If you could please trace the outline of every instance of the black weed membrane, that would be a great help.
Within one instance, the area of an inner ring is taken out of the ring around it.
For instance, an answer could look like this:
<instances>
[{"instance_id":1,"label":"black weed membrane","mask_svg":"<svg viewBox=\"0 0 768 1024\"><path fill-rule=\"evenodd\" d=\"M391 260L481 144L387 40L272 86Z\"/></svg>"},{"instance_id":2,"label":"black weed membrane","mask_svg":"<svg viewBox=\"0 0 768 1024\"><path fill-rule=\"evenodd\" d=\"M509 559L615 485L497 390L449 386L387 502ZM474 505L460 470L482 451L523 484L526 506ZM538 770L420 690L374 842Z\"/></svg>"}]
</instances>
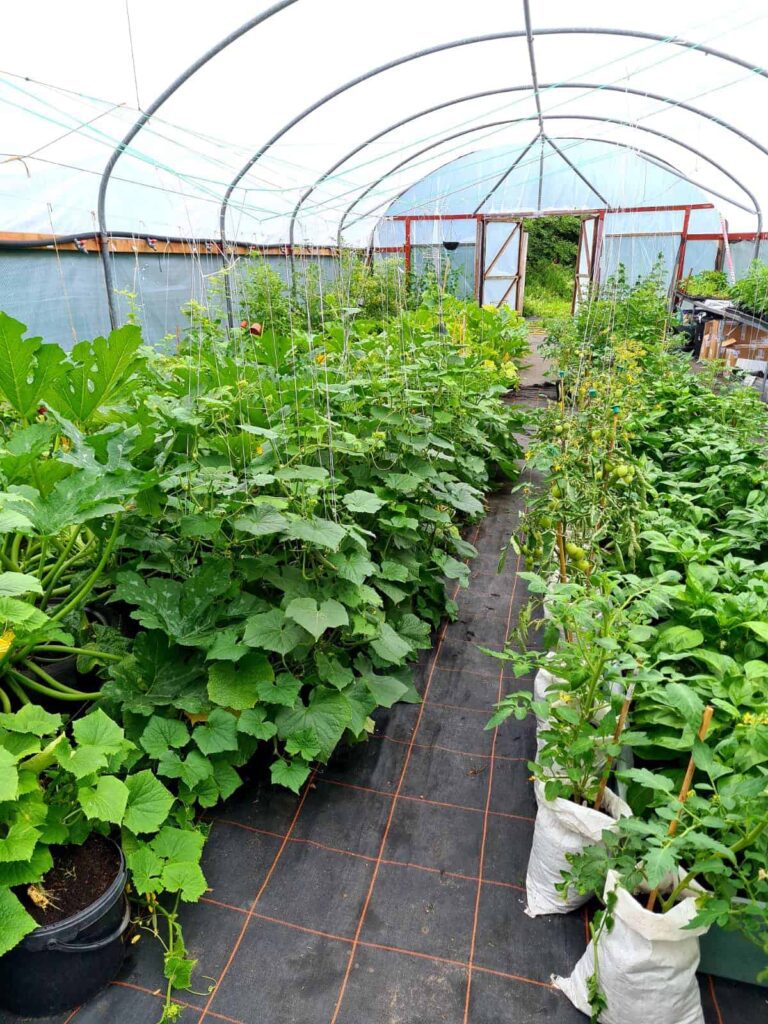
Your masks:
<instances>
[{"instance_id":1,"label":"black weed membrane","mask_svg":"<svg viewBox=\"0 0 768 1024\"><path fill-rule=\"evenodd\" d=\"M499 551L515 528L523 494L506 490L491 497L489 513L470 536L477 548L468 589L457 591L458 619L440 628L418 671L422 704L400 704L377 711L375 729L367 742L339 750L328 765L317 770L300 797L271 786L257 765L249 782L213 815L203 866L210 888L197 904L184 907L182 921L189 954L198 959L194 991L179 992L175 1001L181 1024L531 1024L542 1021L577 1024L586 1020L550 982L551 973L568 974L584 950L589 911L532 919L525 915L525 876L536 808L527 762L535 752L534 721L508 722L498 731L485 730L493 704L512 688L531 688L531 678L514 679L507 664L481 653L479 645L500 650L528 596L513 552L498 574ZM49 1024L155 1024L161 1015L166 988L158 944L144 938L133 945L120 978L82 1009L47 1020ZM700 981L706 1024L756 1024L766 1016L766 990L702 976ZM19 1018L4 1017L3 1024L19 1024Z\"/></svg>"}]
</instances>

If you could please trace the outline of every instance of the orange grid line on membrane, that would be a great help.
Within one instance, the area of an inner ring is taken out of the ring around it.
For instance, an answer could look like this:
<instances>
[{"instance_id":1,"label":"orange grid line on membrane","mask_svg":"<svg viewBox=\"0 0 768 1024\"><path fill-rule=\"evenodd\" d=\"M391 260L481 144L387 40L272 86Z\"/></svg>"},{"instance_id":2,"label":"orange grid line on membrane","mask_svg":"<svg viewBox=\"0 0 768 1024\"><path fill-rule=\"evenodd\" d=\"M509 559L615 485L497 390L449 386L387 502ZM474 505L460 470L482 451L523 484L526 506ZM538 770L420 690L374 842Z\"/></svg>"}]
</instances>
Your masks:
<instances>
[{"instance_id":1,"label":"orange grid line on membrane","mask_svg":"<svg viewBox=\"0 0 768 1024\"><path fill-rule=\"evenodd\" d=\"M432 865L424 865L415 862L384 858L381 863L390 866L411 869L472 882L479 882L478 876L450 870ZM335 854L375 863L378 858L374 856L335 847L307 837L290 836L287 841L300 845L305 845ZM223 818L215 818L213 822L276 838L285 838L278 834ZM483 884L524 892L526 887L513 883L490 879L483 879ZM227 907L231 905L222 902L221 906Z\"/></svg>"},{"instance_id":2,"label":"orange grid line on membrane","mask_svg":"<svg viewBox=\"0 0 768 1024\"><path fill-rule=\"evenodd\" d=\"M456 705L425 699L422 702L422 706L438 707L448 710L454 710L489 716L489 709L484 709L467 706Z\"/></svg>"},{"instance_id":3,"label":"orange grid line on membrane","mask_svg":"<svg viewBox=\"0 0 768 1024\"><path fill-rule=\"evenodd\" d=\"M490 759L491 753L478 753L465 751L436 744L413 743L414 747L420 749L436 750L456 755L474 759ZM408 745L408 741L389 736L383 733L374 733L371 737L384 741L400 745ZM504 755L496 755L496 760L502 760L512 762L522 762L526 763L531 759L526 757L515 757Z\"/></svg>"},{"instance_id":4,"label":"orange grid line on membrane","mask_svg":"<svg viewBox=\"0 0 768 1024\"><path fill-rule=\"evenodd\" d=\"M478 882L476 891L467 972L463 1024L468 1024L474 962L482 892L483 888L482 884L485 860L485 853L492 799L495 763L495 752L498 730L493 730L492 737L488 783L483 821L478 872ZM512 590L510 595L507 613L507 636L510 631L519 574L520 557L518 553ZM503 692L504 668L503 662L499 670L497 703L502 700Z\"/></svg>"},{"instance_id":5,"label":"orange grid line on membrane","mask_svg":"<svg viewBox=\"0 0 768 1024\"><path fill-rule=\"evenodd\" d=\"M717 1024L724 1024L724 1020L721 1011L717 997L713 976L708 974L708 985L711 997L717 1018Z\"/></svg>"},{"instance_id":6,"label":"orange grid line on membrane","mask_svg":"<svg viewBox=\"0 0 768 1024\"><path fill-rule=\"evenodd\" d=\"M475 670L467 668L461 668L441 666L439 670L439 674L445 673L454 674L469 675L488 683L496 683L496 676L489 673L479 672Z\"/></svg>"},{"instance_id":7,"label":"orange grid line on membrane","mask_svg":"<svg viewBox=\"0 0 768 1024\"><path fill-rule=\"evenodd\" d=\"M386 844L394 815L413 751L413 746L424 714L424 702L419 709L396 789L390 796L391 804L379 847L378 858L373 871L355 932L354 939L330 1023L336 1024L342 1005L368 909L370 904L383 857ZM434 651L432 662L425 686L424 699L428 697L430 687L439 659L441 649L448 626L447 620L441 628ZM479 527L474 531L474 539L478 539ZM454 600L458 593L459 585L454 590Z\"/></svg>"},{"instance_id":8,"label":"orange grid line on membrane","mask_svg":"<svg viewBox=\"0 0 768 1024\"><path fill-rule=\"evenodd\" d=\"M162 999L166 998L165 993L161 990L154 990L132 983L118 980L108 983L112 986L124 988ZM228 1024L244 1024L244 1022L217 1012L209 1011L209 1015ZM185 1008L200 1011L202 1008L187 1001L179 999L174 996L171 1001Z\"/></svg>"},{"instance_id":9,"label":"orange grid line on membrane","mask_svg":"<svg viewBox=\"0 0 768 1024\"><path fill-rule=\"evenodd\" d=\"M290 922L257 911L251 912L245 909L217 901L209 897L202 897L200 902L207 902L231 911L306 934L351 946L355 941L353 937L339 935ZM356 946L445 964L466 970L468 966L468 962L397 946L360 939ZM506 979L554 990L553 984L524 976L491 968L476 964L474 970Z\"/></svg>"},{"instance_id":10,"label":"orange grid line on membrane","mask_svg":"<svg viewBox=\"0 0 768 1024\"><path fill-rule=\"evenodd\" d=\"M228 972L241 945L252 913L266 888L289 841L289 837L293 831L310 790L316 774L314 769L301 796L287 832L283 839L266 875L251 904L249 913L236 939L231 952L217 980L210 991L209 997L198 1019L199 1024L211 1013L211 1005L219 990L220 985Z\"/></svg>"},{"instance_id":11,"label":"orange grid line on membrane","mask_svg":"<svg viewBox=\"0 0 768 1024\"><path fill-rule=\"evenodd\" d=\"M426 797L400 793L398 799L434 806L480 814L484 813L483 808L442 801L431 800ZM326 784L365 792L392 799L393 793L331 779L322 778L318 777L317 781ZM536 821L533 817L494 810L490 810L489 814L494 817L531 822Z\"/></svg>"}]
</instances>

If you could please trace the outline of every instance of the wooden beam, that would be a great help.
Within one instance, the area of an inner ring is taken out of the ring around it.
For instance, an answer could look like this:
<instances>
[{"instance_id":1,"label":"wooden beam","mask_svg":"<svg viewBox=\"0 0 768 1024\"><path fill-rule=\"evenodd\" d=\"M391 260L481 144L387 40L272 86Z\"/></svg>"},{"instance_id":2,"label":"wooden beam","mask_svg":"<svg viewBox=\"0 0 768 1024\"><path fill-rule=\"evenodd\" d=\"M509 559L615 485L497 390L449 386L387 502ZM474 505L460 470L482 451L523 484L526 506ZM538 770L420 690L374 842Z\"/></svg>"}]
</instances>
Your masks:
<instances>
[{"instance_id":1,"label":"wooden beam","mask_svg":"<svg viewBox=\"0 0 768 1024\"><path fill-rule=\"evenodd\" d=\"M110 237L108 250L113 253L147 255L221 255L221 245L217 240L166 241L161 238L148 240L144 238L120 237ZM43 243L38 247L27 247L29 251L77 251L91 253L99 253L99 240L95 238L85 238L77 245L73 242L67 242L57 245L51 244L51 234L23 232L0 232L0 242L31 242L39 240ZM241 244L227 244L227 253L246 256L253 253L259 253L266 256L288 256L291 250L287 245ZM337 247L323 246L293 246L294 255L299 257L338 256L340 251ZM0 251L13 252L12 248Z\"/></svg>"}]
</instances>

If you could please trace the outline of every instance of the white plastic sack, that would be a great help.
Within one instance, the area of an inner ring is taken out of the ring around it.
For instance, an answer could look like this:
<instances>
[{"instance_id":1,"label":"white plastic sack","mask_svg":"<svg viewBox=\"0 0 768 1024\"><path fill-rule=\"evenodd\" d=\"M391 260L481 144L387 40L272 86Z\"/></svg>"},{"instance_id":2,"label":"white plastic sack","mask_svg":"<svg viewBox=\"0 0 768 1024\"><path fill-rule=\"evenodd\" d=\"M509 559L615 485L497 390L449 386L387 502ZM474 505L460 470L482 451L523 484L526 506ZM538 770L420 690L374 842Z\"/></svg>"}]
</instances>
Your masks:
<instances>
[{"instance_id":1,"label":"white plastic sack","mask_svg":"<svg viewBox=\"0 0 768 1024\"><path fill-rule=\"evenodd\" d=\"M610 871L606 884L606 892L617 890L613 929L600 934L598 942L598 967L599 985L607 1000L607 1008L600 1016L601 1024L655 1024L704 1024L699 990L695 975L699 962L699 936L707 932L707 927L683 929L696 915L695 894L688 895L665 914L650 912L618 884L617 876ZM591 941L569 978L552 977L553 982L582 1013L591 1014L587 997L587 980L594 972L593 945Z\"/></svg>"},{"instance_id":2,"label":"white plastic sack","mask_svg":"<svg viewBox=\"0 0 768 1024\"><path fill-rule=\"evenodd\" d=\"M629 806L608 788L604 793L603 810L598 811L561 798L550 801L545 798L543 784L537 780L534 786L537 802L537 813L526 878L527 905L526 913L532 917L548 914L562 914L570 912L587 902L590 896L569 891L565 898L554 887L562 881L562 872L569 868L566 854L576 853L601 841L603 831L612 828L619 817L632 815Z\"/></svg>"}]
</instances>

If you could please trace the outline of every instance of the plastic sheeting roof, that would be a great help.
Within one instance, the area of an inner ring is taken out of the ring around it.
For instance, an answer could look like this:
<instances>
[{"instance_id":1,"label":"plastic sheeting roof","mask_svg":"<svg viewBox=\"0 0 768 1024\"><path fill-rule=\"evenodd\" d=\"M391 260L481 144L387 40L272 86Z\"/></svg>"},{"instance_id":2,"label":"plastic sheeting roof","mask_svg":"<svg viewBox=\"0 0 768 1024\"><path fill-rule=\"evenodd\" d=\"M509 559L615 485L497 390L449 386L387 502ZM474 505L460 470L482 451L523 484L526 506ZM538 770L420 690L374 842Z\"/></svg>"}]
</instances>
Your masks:
<instances>
[{"instance_id":1,"label":"plastic sheeting roof","mask_svg":"<svg viewBox=\"0 0 768 1024\"><path fill-rule=\"evenodd\" d=\"M501 147L464 155L435 170L411 186L383 211L388 218L411 214L418 216L450 216L467 212L489 214L621 208L631 195L633 207L704 205L712 201L707 193L680 177L677 171L610 141L599 142L560 138L513 147ZM671 218L656 211L634 218L627 230L650 233L681 228L682 212ZM721 219L715 210L693 210L689 226L691 232L719 232ZM440 235L458 240L474 240L475 224L446 221L440 225ZM379 224L377 244L387 246L402 244L402 225ZM370 207L363 198L351 211L345 222L353 232L356 217L363 217Z\"/></svg>"},{"instance_id":2,"label":"plastic sheeting roof","mask_svg":"<svg viewBox=\"0 0 768 1024\"><path fill-rule=\"evenodd\" d=\"M654 179L660 163L683 173L724 212L731 230L752 231L756 226L755 205L768 207L768 74L761 69L768 43L768 12L764 0L719 4L688 0L646 0L641 4L531 0L528 27L524 0L475 0L470 4L424 0L283 0L282 8L218 53L173 93L119 156L105 198L107 230L218 238L222 199L235 181L225 219L227 238L259 242L285 241L297 201L318 182L301 205L295 231L296 242L335 243L340 219L352 200L371 189L358 209L371 214L345 230L345 242L363 243L389 202L425 177L433 190L442 179L429 173L446 164L481 179L500 153L519 152L543 130L581 171L611 184L611 202L638 206L651 191L680 192L681 181ZM31 0L8 15L0 43L0 230L67 234L95 230L100 175L119 140L165 88L204 52L248 20L271 10L263 0L212 5L179 0L129 0L125 2ZM547 149L552 191L570 179L574 194L590 190ZM494 202L530 200L516 176ZM444 49L365 75L411 54L450 44ZM430 193L431 200L454 209L457 198ZM302 112L334 92L335 96L304 118ZM642 159L629 160L624 147L646 152ZM262 149L259 157L239 180L239 171ZM467 206L481 186L467 189ZM400 170L377 179L411 156Z\"/></svg>"}]
</instances>

